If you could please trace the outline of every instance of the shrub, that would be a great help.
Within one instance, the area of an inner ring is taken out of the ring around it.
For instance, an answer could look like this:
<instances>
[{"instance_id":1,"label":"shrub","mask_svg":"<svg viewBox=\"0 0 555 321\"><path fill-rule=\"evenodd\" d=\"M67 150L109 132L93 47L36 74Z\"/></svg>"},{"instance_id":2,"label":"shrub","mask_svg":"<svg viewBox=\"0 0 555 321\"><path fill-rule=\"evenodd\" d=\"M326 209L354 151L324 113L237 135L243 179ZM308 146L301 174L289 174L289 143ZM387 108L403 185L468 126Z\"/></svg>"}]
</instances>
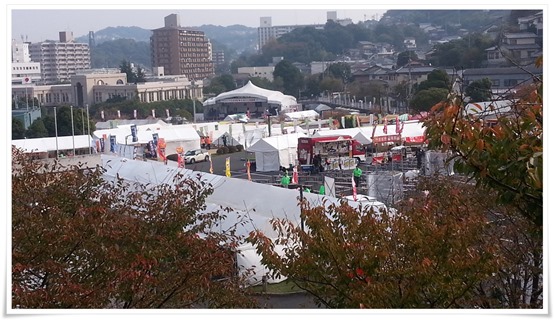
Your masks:
<instances>
[{"instance_id":1,"label":"shrub","mask_svg":"<svg viewBox=\"0 0 555 321\"><path fill-rule=\"evenodd\" d=\"M223 149L223 147L221 147L217 149L216 153L219 154L224 154L225 153Z\"/></svg>"},{"instance_id":2,"label":"shrub","mask_svg":"<svg viewBox=\"0 0 555 321\"><path fill-rule=\"evenodd\" d=\"M225 154L229 153L229 148L226 146L225 146L221 147L221 148L223 152L221 153Z\"/></svg>"},{"instance_id":3,"label":"shrub","mask_svg":"<svg viewBox=\"0 0 555 321\"><path fill-rule=\"evenodd\" d=\"M234 153L238 151L237 150L236 146L229 146L229 148L228 148L230 153Z\"/></svg>"},{"instance_id":4,"label":"shrub","mask_svg":"<svg viewBox=\"0 0 555 321\"><path fill-rule=\"evenodd\" d=\"M238 152L240 152L244 150L244 146L240 144L239 144L235 146Z\"/></svg>"}]
</instances>

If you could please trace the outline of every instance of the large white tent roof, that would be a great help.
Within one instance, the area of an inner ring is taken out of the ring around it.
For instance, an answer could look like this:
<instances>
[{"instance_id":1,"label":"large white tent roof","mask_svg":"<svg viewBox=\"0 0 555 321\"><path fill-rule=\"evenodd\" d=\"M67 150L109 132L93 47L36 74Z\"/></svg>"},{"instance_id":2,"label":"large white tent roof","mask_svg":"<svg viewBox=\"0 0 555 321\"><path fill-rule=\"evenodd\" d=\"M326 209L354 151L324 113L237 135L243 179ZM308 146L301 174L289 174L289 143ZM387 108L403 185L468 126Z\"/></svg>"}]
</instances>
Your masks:
<instances>
[{"instance_id":1,"label":"large white tent roof","mask_svg":"<svg viewBox=\"0 0 555 321\"><path fill-rule=\"evenodd\" d=\"M203 106L213 105L218 103L219 101L231 98L238 97L249 97L263 99L267 100L270 104L278 104L282 106L282 108L286 108L290 106L297 105L297 102L295 97L289 95L285 95L279 91L275 91L262 88L255 86L250 80L246 85L240 88L227 92L222 93L215 97L210 98L206 100L203 104Z\"/></svg>"},{"instance_id":2,"label":"large white tent roof","mask_svg":"<svg viewBox=\"0 0 555 321\"><path fill-rule=\"evenodd\" d=\"M339 135L340 136L346 135L350 136L355 139L360 143L364 145L371 143L371 134L362 131L361 126L356 128L351 128L331 130L321 130L316 132L313 136L319 137L323 137Z\"/></svg>"},{"instance_id":3,"label":"large white tent roof","mask_svg":"<svg viewBox=\"0 0 555 321\"><path fill-rule=\"evenodd\" d=\"M175 142L193 140L200 140L200 137L196 129L195 129L189 124L181 125L159 126L145 125L137 126L137 133L138 141L134 143L145 144L153 139L152 134L157 133L159 137L164 139L167 142ZM105 134L108 138L111 135L115 135L117 144L133 144L131 136L131 125L122 125L115 128L94 131L94 136L101 139Z\"/></svg>"},{"instance_id":4,"label":"large white tent roof","mask_svg":"<svg viewBox=\"0 0 555 321\"><path fill-rule=\"evenodd\" d=\"M26 153L39 152L46 152L60 150L80 149L84 148L95 147L94 143L91 137L87 135L77 135L75 136L64 136L54 137L34 138L26 139L12 140L12 145Z\"/></svg>"}]
</instances>

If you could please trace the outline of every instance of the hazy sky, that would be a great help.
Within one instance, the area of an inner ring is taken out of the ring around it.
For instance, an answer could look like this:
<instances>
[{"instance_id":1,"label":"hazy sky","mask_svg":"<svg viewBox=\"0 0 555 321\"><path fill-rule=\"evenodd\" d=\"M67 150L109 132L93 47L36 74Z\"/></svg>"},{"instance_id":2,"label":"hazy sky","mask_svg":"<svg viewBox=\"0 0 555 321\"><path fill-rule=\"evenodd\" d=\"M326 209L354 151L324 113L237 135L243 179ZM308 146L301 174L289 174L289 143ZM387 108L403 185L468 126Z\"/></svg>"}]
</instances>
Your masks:
<instances>
[{"instance_id":1,"label":"hazy sky","mask_svg":"<svg viewBox=\"0 0 555 321\"><path fill-rule=\"evenodd\" d=\"M90 31L97 31L110 26L135 26L147 29L153 29L163 27L164 23L164 17L173 13L179 14L182 27L209 24L227 26L237 24L253 27L259 27L261 17L272 17L272 25L321 24L326 22L328 11L336 11L338 19L351 18L354 23L366 19L379 19L386 10L382 9L367 9L361 8L357 10L334 7L317 10L308 8L295 10L287 9L227 9L223 10L193 9L135 9L131 8L125 9L106 9L102 10L90 9L14 9L11 13L12 38L20 40L22 35L26 36L28 41L36 42L48 39L57 40L59 31L72 31L75 37L86 35Z\"/></svg>"}]
</instances>

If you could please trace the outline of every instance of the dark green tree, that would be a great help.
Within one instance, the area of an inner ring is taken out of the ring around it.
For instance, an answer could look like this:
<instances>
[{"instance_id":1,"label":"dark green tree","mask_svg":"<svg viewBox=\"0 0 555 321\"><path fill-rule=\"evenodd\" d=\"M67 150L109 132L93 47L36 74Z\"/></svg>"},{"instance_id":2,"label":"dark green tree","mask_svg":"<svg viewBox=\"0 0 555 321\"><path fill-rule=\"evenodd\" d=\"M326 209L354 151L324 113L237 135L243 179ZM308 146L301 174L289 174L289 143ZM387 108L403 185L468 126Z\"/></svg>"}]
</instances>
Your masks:
<instances>
[{"instance_id":1,"label":"dark green tree","mask_svg":"<svg viewBox=\"0 0 555 321\"><path fill-rule=\"evenodd\" d=\"M47 137L48 135L48 131L47 131L41 118L37 118L31 125L27 130L25 136L25 137L30 138L38 138Z\"/></svg>"},{"instance_id":2,"label":"dark green tree","mask_svg":"<svg viewBox=\"0 0 555 321\"><path fill-rule=\"evenodd\" d=\"M417 54L413 51L408 50L400 53L399 54L397 58L397 67L399 68L406 65L410 60L412 61L416 61L419 59L418 58Z\"/></svg>"},{"instance_id":3,"label":"dark green tree","mask_svg":"<svg viewBox=\"0 0 555 321\"><path fill-rule=\"evenodd\" d=\"M351 77L351 68L349 64L344 62L339 62L341 63L334 63L332 64L326 69L325 74L341 80L344 84L348 83Z\"/></svg>"},{"instance_id":4,"label":"dark green tree","mask_svg":"<svg viewBox=\"0 0 555 321\"><path fill-rule=\"evenodd\" d=\"M432 88L439 88L450 89L450 80L449 76L445 70L435 69L431 73L427 75L427 80L421 82L418 86L418 91L427 89Z\"/></svg>"},{"instance_id":5,"label":"dark green tree","mask_svg":"<svg viewBox=\"0 0 555 321\"><path fill-rule=\"evenodd\" d=\"M19 119L17 118L12 118L12 139L22 139L26 136L25 135L26 130L25 130L23 122Z\"/></svg>"},{"instance_id":6,"label":"dark green tree","mask_svg":"<svg viewBox=\"0 0 555 321\"><path fill-rule=\"evenodd\" d=\"M475 81L469 84L465 89L465 94L470 97L470 102L480 102L487 101L491 100L492 95L491 88L492 82L487 78L483 78L483 79Z\"/></svg>"},{"instance_id":7,"label":"dark green tree","mask_svg":"<svg viewBox=\"0 0 555 321\"><path fill-rule=\"evenodd\" d=\"M123 60L120 65L119 68L120 68L120 72L125 73L127 76L127 82L130 83L135 83L136 81L136 75L132 68L131 64L129 61Z\"/></svg>"},{"instance_id":8,"label":"dark green tree","mask_svg":"<svg viewBox=\"0 0 555 321\"><path fill-rule=\"evenodd\" d=\"M283 93L289 95L297 97L299 92L299 90L303 88L303 84L304 78L302 75L301 71L290 62L286 60L281 60L275 67L273 75L275 80L281 78L283 82Z\"/></svg>"},{"instance_id":9,"label":"dark green tree","mask_svg":"<svg viewBox=\"0 0 555 321\"><path fill-rule=\"evenodd\" d=\"M442 88L433 87L428 89L418 91L410 102L410 108L415 111L430 111L431 107L442 101L446 99L449 93L449 90Z\"/></svg>"},{"instance_id":10,"label":"dark green tree","mask_svg":"<svg viewBox=\"0 0 555 321\"><path fill-rule=\"evenodd\" d=\"M146 82L145 76L146 77L144 70L139 66L137 67L136 78L136 82Z\"/></svg>"}]
</instances>

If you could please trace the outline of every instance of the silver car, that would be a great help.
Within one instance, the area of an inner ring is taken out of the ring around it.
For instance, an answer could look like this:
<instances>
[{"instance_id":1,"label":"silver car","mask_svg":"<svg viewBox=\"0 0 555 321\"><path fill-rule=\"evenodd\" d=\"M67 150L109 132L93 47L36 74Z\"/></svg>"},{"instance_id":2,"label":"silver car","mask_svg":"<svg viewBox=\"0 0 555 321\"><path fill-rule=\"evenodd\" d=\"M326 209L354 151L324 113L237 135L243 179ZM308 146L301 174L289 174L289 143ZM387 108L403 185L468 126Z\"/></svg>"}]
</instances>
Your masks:
<instances>
[{"instance_id":1,"label":"silver car","mask_svg":"<svg viewBox=\"0 0 555 321\"><path fill-rule=\"evenodd\" d=\"M193 149L195 150L190 150L186 152L184 156L185 160L185 162L191 164L196 162L207 161L211 158L207 150L203 149Z\"/></svg>"}]
</instances>

